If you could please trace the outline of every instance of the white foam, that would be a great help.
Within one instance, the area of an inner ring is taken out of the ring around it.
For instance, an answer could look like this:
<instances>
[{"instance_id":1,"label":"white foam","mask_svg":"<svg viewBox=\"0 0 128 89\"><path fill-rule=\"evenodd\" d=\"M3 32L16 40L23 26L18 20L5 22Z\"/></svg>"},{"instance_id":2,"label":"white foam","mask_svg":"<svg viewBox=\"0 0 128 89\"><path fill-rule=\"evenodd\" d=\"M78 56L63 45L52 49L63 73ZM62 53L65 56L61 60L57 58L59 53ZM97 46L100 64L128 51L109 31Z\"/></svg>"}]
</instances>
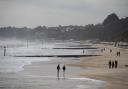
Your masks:
<instances>
[{"instance_id":1,"label":"white foam","mask_svg":"<svg viewBox=\"0 0 128 89\"><path fill-rule=\"evenodd\" d=\"M64 79L69 80L78 80L87 81L100 82L105 82L103 81L94 79L82 77L67 77ZM35 75L26 75L32 77L36 77L49 78L56 79L58 77L55 76L47 76ZM63 79L63 77L59 77L61 79Z\"/></svg>"},{"instance_id":2,"label":"white foam","mask_svg":"<svg viewBox=\"0 0 128 89\"><path fill-rule=\"evenodd\" d=\"M8 56L3 57L5 56L0 56L0 72L18 72L24 70L23 67L26 65L28 65L32 63L32 62L45 61L50 61L50 59L48 58L42 58L44 59L40 58L30 58L32 57L29 58L25 57L27 58L24 57L20 58Z\"/></svg>"},{"instance_id":3,"label":"white foam","mask_svg":"<svg viewBox=\"0 0 128 89\"><path fill-rule=\"evenodd\" d=\"M90 78L76 77L66 77L65 79L62 77L58 78L60 79L58 80L59 79L55 76L46 76L32 75L27 75L27 76L35 78L43 78L43 79L51 81L51 80L55 82L56 82L55 79L56 81L57 79L59 83L61 87L61 84L63 87L63 84L69 84L66 86L73 87L72 89L98 89L103 86L104 86L104 84L105 82L100 80L90 79Z\"/></svg>"}]
</instances>

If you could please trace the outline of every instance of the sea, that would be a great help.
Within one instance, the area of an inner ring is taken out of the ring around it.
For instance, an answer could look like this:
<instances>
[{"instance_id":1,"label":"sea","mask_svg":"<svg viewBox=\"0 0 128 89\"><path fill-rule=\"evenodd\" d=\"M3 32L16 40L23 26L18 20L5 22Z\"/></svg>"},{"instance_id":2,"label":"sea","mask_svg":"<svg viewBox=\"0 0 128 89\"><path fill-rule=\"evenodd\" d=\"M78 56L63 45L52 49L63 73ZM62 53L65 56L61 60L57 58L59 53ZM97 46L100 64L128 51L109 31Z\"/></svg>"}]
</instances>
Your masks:
<instances>
[{"instance_id":1,"label":"sea","mask_svg":"<svg viewBox=\"0 0 128 89\"><path fill-rule=\"evenodd\" d=\"M61 63L61 67L65 62L63 61L72 60L79 60L79 57L56 57L58 56L52 57L36 57L36 55L61 55L91 55L96 53L100 49L90 49L92 44L86 45L78 41L70 41L62 42L64 41L61 41L57 42L53 42L39 43L31 42L26 44L25 42L22 46L21 43L15 44L9 44L3 43L5 44L0 44L1 45L0 50L0 89L98 89L104 86L104 81L93 79L88 78L84 77L72 76L67 74L65 78L62 76L58 79L56 75L56 68L57 64ZM67 72L76 72L80 70L82 70L82 68L69 67L68 65L66 73ZM6 53L4 57L4 52L6 49ZM25 57L27 56L33 56L31 57ZM6 48L3 47L6 46ZM84 54L83 52L84 49ZM29 67L24 67L27 66Z\"/></svg>"}]
</instances>

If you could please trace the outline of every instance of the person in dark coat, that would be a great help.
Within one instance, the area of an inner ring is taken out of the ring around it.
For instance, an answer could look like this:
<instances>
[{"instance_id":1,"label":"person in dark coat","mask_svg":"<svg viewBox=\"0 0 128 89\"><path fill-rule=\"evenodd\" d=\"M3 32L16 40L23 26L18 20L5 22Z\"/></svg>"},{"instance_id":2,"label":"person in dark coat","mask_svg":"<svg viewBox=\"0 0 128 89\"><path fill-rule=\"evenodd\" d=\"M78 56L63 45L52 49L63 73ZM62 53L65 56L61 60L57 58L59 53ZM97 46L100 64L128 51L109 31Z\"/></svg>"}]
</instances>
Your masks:
<instances>
[{"instance_id":1,"label":"person in dark coat","mask_svg":"<svg viewBox=\"0 0 128 89\"><path fill-rule=\"evenodd\" d=\"M103 50L105 51L105 47Z\"/></svg>"},{"instance_id":2,"label":"person in dark coat","mask_svg":"<svg viewBox=\"0 0 128 89\"><path fill-rule=\"evenodd\" d=\"M57 76L59 80L59 77L60 65L58 63L57 70Z\"/></svg>"},{"instance_id":3,"label":"person in dark coat","mask_svg":"<svg viewBox=\"0 0 128 89\"><path fill-rule=\"evenodd\" d=\"M118 61L116 60L115 60L115 67L116 69L118 65Z\"/></svg>"},{"instance_id":4,"label":"person in dark coat","mask_svg":"<svg viewBox=\"0 0 128 89\"><path fill-rule=\"evenodd\" d=\"M83 51L83 55L85 53L84 49Z\"/></svg>"},{"instance_id":5,"label":"person in dark coat","mask_svg":"<svg viewBox=\"0 0 128 89\"><path fill-rule=\"evenodd\" d=\"M118 53L120 57L120 52L118 52Z\"/></svg>"},{"instance_id":6,"label":"person in dark coat","mask_svg":"<svg viewBox=\"0 0 128 89\"><path fill-rule=\"evenodd\" d=\"M65 80L65 74L66 66L64 64L62 68L63 70L63 77Z\"/></svg>"},{"instance_id":7,"label":"person in dark coat","mask_svg":"<svg viewBox=\"0 0 128 89\"><path fill-rule=\"evenodd\" d=\"M112 63L112 68L114 68L114 64L115 65L113 60Z\"/></svg>"},{"instance_id":8,"label":"person in dark coat","mask_svg":"<svg viewBox=\"0 0 128 89\"><path fill-rule=\"evenodd\" d=\"M110 69L112 65L111 60L109 60L108 65L109 65L109 69Z\"/></svg>"}]
</instances>

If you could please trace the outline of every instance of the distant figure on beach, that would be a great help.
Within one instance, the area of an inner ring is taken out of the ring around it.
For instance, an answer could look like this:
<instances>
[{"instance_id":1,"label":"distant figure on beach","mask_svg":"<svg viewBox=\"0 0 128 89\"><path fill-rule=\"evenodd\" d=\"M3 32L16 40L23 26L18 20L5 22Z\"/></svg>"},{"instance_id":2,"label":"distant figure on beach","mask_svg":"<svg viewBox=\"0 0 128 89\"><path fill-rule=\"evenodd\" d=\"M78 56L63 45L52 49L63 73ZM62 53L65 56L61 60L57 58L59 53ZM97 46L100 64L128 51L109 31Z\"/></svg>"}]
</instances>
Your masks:
<instances>
[{"instance_id":1,"label":"distant figure on beach","mask_svg":"<svg viewBox=\"0 0 128 89\"><path fill-rule=\"evenodd\" d=\"M103 49L101 49L101 52L103 52Z\"/></svg>"},{"instance_id":2,"label":"distant figure on beach","mask_svg":"<svg viewBox=\"0 0 128 89\"><path fill-rule=\"evenodd\" d=\"M59 77L60 65L58 63L57 70L57 76L59 80Z\"/></svg>"},{"instance_id":3,"label":"distant figure on beach","mask_svg":"<svg viewBox=\"0 0 128 89\"><path fill-rule=\"evenodd\" d=\"M118 53L120 57L120 52L118 52Z\"/></svg>"},{"instance_id":4,"label":"distant figure on beach","mask_svg":"<svg viewBox=\"0 0 128 89\"><path fill-rule=\"evenodd\" d=\"M118 56L118 52L116 52L117 57Z\"/></svg>"},{"instance_id":5,"label":"distant figure on beach","mask_svg":"<svg viewBox=\"0 0 128 89\"><path fill-rule=\"evenodd\" d=\"M112 51L112 49L110 49L110 54Z\"/></svg>"},{"instance_id":6,"label":"distant figure on beach","mask_svg":"<svg viewBox=\"0 0 128 89\"><path fill-rule=\"evenodd\" d=\"M118 65L118 61L116 60L115 60L115 67L116 69Z\"/></svg>"},{"instance_id":7,"label":"distant figure on beach","mask_svg":"<svg viewBox=\"0 0 128 89\"><path fill-rule=\"evenodd\" d=\"M65 74L66 66L64 64L62 68L63 70L63 77L65 80Z\"/></svg>"},{"instance_id":8,"label":"distant figure on beach","mask_svg":"<svg viewBox=\"0 0 128 89\"><path fill-rule=\"evenodd\" d=\"M112 68L114 68L114 61L112 61Z\"/></svg>"},{"instance_id":9,"label":"distant figure on beach","mask_svg":"<svg viewBox=\"0 0 128 89\"><path fill-rule=\"evenodd\" d=\"M109 60L108 65L109 65L109 69L110 69L112 65L111 60Z\"/></svg>"},{"instance_id":10,"label":"distant figure on beach","mask_svg":"<svg viewBox=\"0 0 128 89\"><path fill-rule=\"evenodd\" d=\"M83 48L83 50L83 55L85 52Z\"/></svg>"},{"instance_id":11,"label":"distant figure on beach","mask_svg":"<svg viewBox=\"0 0 128 89\"><path fill-rule=\"evenodd\" d=\"M115 42L114 46L116 47L118 43L119 42Z\"/></svg>"},{"instance_id":12,"label":"distant figure on beach","mask_svg":"<svg viewBox=\"0 0 128 89\"><path fill-rule=\"evenodd\" d=\"M4 56L6 56L6 46L4 46Z\"/></svg>"},{"instance_id":13,"label":"distant figure on beach","mask_svg":"<svg viewBox=\"0 0 128 89\"><path fill-rule=\"evenodd\" d=\"M120 56L120 52L115 53L118 55L116 56Z\"/></svg>"}]
</instances>

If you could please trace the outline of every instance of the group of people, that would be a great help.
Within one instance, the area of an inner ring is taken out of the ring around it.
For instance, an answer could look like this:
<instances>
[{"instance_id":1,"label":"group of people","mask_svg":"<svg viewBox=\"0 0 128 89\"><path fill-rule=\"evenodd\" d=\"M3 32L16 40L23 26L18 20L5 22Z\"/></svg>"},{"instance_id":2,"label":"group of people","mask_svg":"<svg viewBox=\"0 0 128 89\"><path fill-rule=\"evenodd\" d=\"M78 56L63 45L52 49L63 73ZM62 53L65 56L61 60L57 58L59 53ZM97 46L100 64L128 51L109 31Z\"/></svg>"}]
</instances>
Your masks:
<instances>
[{"instance_id":1,"label":"group of people","mask_svg":"<svg viewBox=\"0 0 128 89\"><path fill-rule=\"evenodd\" d=\"M112 68L117 68L118 64L118 61L116 59L115 61L109 60L108 65L110 70L111 68L114 69Z\"/></svg>"},{"instance_id":2,"label":"group of people","mask_svg":"<svg viewBox=\"0 0 128 89\"><path fill-rule=\"evenodd\" d=\"M58 63L57 68L57 77L59 80L60 69L60 65ZM62 68L63 72L63 77L65 80L65 74L66 66L64 64Z\"/></svg>"},{"instance_id":3,"label":"group of people","mask_svg":"<svg viewBox=\"0 0 128 89\"><path fill-rule=\"evenodd\" d=\"M110 70L111 68L114 69L112 68L117 68L118 64L118 61L117 60L111 61L113 60L109 60L108 65ZM116 52L116 55L119 56L120 56L120 51ZM112 51L112 49L110 49L110 54Z\"/></svg>"},{"instance_id":4,"label":"group of people","mask_svg":"<svg viewBox=\"0 0 128 89\"><path fill-rule=\"evenodd\" d=\"M105 51L105 48L103 48L102 47L101 52Z\"/></svg>"},{"instance_id":5,"label":"group of people","mask_svg":"<svg viewBox=\"0 0 128 89\"><path fill-rule=\"evenodd\" d=\"M109 59L108 64L109 69L117 68L118 66L118 61L116 60L110 60ZM59 81L60 72L60 68L61 70L60 65L59 63L57 66L57 77ZM65 76L66 66L65 65L62 66L63 73L63 77L65 80ZM120 52L119 51L115 54L118 56L120 56ZM101 52L105 51L105 48L104 48L100 50L103 51ZM112 49L110 49L110 53L112 53ZM83 53L84 55L84 51L83 49Z\"/></svg>"},{"instance_id":6,"label":"group of people","mask_svg":"<svg viewBox=\"0 0 128 89\"><path fill-rule=\"evenodd\" d=\"M115 53L118 55L116 56L120 56L120 52Z\"/></svg>"}]
</instances>

